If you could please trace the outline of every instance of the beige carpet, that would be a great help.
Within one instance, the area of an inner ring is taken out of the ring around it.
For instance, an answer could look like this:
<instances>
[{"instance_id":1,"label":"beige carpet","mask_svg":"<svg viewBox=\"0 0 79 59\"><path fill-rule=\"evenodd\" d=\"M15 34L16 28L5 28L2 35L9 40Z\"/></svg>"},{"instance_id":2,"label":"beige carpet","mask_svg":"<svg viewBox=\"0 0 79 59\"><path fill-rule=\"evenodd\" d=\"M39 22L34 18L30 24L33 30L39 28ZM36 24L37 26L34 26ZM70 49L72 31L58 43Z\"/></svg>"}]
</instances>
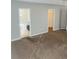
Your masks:
<instances>
[{"instance_id":1,"label":"beige carpet","mask_svg":"<svg viewBox=\"0 0 79 59\"><path fill-rule=\"evenodd\" d=\"M24 38L20 40L12 42L12 48L11 46L12 54L12 59L67 59L67 38L66 31L57 31L55 32L46 33L41 35L40 35L30 38Z\"/></svg>"}]
</instances>

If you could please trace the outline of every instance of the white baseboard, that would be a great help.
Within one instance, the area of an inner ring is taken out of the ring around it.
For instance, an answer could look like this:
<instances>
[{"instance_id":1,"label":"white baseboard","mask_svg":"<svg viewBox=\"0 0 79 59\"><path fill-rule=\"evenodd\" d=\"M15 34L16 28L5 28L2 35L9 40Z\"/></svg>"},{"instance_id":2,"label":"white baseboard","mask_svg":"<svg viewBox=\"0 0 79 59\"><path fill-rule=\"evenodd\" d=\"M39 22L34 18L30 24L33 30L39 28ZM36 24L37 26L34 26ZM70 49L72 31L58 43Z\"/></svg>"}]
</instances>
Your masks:
<instances>
[{"instance_id":1,"label":"white baseboard","mask_svg":"<svg viewBox=\"0 0 79 59\"><path fill-rule=\"evenodd\" d=\"M62 29L67 29L65 28L59 28Z\"/></svg>"},{"instance_id":2,"label":"white baseboard","mask_svg":"<svg viewBox=\"0 0 79 59\"><path fill-rule=\"evenodd\" d=\"M61 29L53 29L53 31L56 31Z\"/></svg>"},{"instance_id":3,"label":"white baseboard","mask_svg":"<svg viewBox=\"0 0 79 59\"><path fill-rule=\"evenodd\" d=\"M42 34L49 32L47 30L46 32L42 32L37 34L31 35L29 36L31 37ZM20 37L18 38L13 39L11 40L12 42L15 41L20 40L22 40L20 39L25 37Z\"/></svg>"},{"instance_id":4,"label":"white baseboard","mask_svg":"<svg viewBox=\"0 0 79 59\"><path fill-rule=\"evenodd\" d=\"M24 37L19 37L11 40L12 42L15 41L19 40Z\"/></svg>"},{"instance_id":5,"label":"white baseboard","mask_svg":"<svg viewBox=\"0 0 79 59\"><path fill-rule=\"evenodd\" d=\"M43 32L31 35L31 37L34 36L46 33L49 31L45 31L47 32Z\"/></svg>"}]
</instances>

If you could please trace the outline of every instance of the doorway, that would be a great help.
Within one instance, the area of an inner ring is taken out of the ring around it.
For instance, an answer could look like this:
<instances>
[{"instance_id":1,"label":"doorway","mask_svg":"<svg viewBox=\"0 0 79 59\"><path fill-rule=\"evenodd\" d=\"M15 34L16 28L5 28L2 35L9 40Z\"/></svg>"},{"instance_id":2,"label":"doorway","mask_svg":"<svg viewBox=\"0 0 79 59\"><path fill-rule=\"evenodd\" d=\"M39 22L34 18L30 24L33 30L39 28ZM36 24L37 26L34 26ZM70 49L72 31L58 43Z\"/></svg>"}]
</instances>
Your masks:
<instances>
[{"instance_id":1,"label":"doorway","mask_svg":"<svg viewBox=\"0 0 79 59\"><path fill-rule=\"evenodd\" d=\"M30 36L31 32L31 26L30 13L30 9L28 8L19 8L19 18L20 24L19 22L20 30L20 37L26 37Z\"/></svg>"},{"instance_id":2,"label":"doorway","mask_svg":"<svg viewBox=\"0 0 79 59\"><path fill-rule=\"evenodd\" d=\"M48 32L52 32L53 30L53 25L55 17L55 9L48 9Z\"/></svg>"}]
</instances>

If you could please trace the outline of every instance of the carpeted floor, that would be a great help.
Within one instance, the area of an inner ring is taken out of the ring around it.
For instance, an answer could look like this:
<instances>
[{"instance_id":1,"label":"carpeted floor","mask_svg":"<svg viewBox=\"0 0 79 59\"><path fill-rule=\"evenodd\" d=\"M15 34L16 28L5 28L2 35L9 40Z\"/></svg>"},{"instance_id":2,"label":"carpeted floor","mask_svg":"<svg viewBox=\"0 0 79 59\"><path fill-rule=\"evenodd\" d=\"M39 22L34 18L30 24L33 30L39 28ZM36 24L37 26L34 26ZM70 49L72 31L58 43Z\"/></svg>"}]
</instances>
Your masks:
<instances>
[{"instance_id":1,"label":"carpeted floor","mask_svg":"<svg viewBox=\"0 0 79 59\"><path fill-rule=\"evenodd\" d=\"M58 31L42 34L34 37L28 38L24 38L20 40L12 42L11 51L12 49L11 53L12 51L11 55L12 53L12 57L10 58L15 59L67 59L67 35L66 31L64 31L60 30L62 31Z\"/></svg>"}]
</instances>

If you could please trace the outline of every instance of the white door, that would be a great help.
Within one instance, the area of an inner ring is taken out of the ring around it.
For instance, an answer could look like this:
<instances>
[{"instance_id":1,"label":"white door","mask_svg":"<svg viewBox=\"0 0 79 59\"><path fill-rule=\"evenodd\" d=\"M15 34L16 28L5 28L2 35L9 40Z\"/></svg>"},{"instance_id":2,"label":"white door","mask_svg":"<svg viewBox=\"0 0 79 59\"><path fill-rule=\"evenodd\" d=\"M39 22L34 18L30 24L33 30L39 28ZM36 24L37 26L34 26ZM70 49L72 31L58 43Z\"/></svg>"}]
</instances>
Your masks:
<instances>
[{"instance_id":1,"label":"white door","mask_svg":"<svg viewBox=\"0 0 79 59\"><path fill-rule=\"evenodd\" d=\"M30 21L31 23L30 18L30 9L24 8L19 8L19 14L20 26L20 36L22 37L26 37L30 35L30 29L28 32L27 25L31 26L30 25ZM29 28L30 28L30 27L29 26Z\"/></svg>"}]
</instances>

